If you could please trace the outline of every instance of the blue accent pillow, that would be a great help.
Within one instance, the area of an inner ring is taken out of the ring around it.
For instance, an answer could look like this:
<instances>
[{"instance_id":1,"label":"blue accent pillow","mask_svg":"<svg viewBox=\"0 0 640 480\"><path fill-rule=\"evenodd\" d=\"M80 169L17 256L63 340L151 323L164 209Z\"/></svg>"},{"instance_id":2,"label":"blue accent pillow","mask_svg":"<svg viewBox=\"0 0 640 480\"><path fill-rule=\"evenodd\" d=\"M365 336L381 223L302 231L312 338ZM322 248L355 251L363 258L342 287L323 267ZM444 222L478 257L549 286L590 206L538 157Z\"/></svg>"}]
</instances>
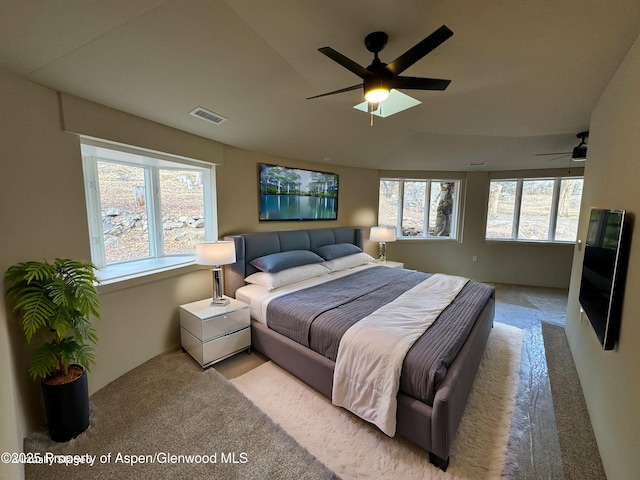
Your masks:
<instances>
[{"instance_id":1,"label":"blue accent pillow","mask_svg":"<svg viewBox=\"0 0 640 480\"><path fill-rule=\"evenodd\" d=\"M276 253L257 258L250 262L251 265L264 272L274 273L286 269L309 264L320 263L325 260L311 251L303 250L292 250L290 251Z\"/></svg>"},{"instance_id":2,"label":"blue accent pillow","mask_svg":"<svg viewBox=\"0 0 640 480\"><path fill-rule=\"evenodd\" d=\"M338 244L331 244L316 248L312 251L321 256L325 260L330 260L362 252L362 249L361 249L355 245L347 243L342 243Z\"/></svg>"}]
</instances>

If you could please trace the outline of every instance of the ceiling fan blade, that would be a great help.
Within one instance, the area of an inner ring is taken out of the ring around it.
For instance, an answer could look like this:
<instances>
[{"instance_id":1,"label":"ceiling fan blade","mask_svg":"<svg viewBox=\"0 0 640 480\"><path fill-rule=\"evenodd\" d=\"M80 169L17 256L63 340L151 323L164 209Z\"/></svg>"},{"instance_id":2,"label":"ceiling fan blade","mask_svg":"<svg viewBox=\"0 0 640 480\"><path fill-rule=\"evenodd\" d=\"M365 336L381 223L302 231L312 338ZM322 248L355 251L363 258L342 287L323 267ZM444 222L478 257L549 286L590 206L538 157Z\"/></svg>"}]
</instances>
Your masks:
<instances>
[{"instance_id":1,"label":"ceiling fan blade","mask_svg":"<svg viewBox=\"0 0 640 480\"><path fill-rule=\"evenodd\" d=\"M342 66L358 76L363 79L371 77L373 75L368 70L347 57L336 51L330 47L322 47L317 50L322 53Z\"/></svg>"},{"instance_id":2,"label":"ceiling fan blade","mask_svg":"<svg viewBox=\"0 0 640 480\"><path fill-rule=\"evenodd\" d=\"M442 26L406 52L386 66L385 69L389 71L394 75L398 75L436 48L453 35L452 31L444 25Z\"/></svg>"},{"instance_id":3,"label":"ceiling fan blade","mask_svg":"<svg viewBox=\"0 0 640 480\"><path fill-rule=\"evenodd\" d=\"M393 81L394 88L399 89L433 90L445 90L452 80L437 79L429 78L412 77L398 76Z\"/></svg>"},{"instance_id":4,"label":"ceiling fan blade","mask_svg":"<svg viewBox=\"0 0 640 480\"><path fill-rule=\"evenodd\" d=\"M352 86L333 91L310 97L306 98L309 99L313 99L331 95L350 91L358 89L363 88L363 84L358 84Z\"/></svg>"}]
</instances>

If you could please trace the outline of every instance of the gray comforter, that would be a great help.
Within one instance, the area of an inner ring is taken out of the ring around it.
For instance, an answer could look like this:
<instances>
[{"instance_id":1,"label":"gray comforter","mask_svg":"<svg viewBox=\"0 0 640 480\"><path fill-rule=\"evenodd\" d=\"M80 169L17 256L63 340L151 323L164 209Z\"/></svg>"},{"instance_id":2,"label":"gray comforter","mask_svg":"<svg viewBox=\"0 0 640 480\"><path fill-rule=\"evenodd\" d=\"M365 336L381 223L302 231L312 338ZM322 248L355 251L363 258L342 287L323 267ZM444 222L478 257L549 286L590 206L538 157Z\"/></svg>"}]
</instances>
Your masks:
<instances>
[{"instance_id":1,"label":"gray comforter","mask_svg":"<svg viewBox=\"0 0 640 480\"><path fill-rule=\"evenodd\" d=\"M267 307L268 326L279 333L335 361L340 340L345 331L352 325L432 275L426 273L380 266L359 271L347 276L273 299ZM430 405L436 390L469 334L478 316L494 292L494 288L471 280L433 324L408 352L404 362L400 382L400 390Z\"/></svg>"}]
</instances>

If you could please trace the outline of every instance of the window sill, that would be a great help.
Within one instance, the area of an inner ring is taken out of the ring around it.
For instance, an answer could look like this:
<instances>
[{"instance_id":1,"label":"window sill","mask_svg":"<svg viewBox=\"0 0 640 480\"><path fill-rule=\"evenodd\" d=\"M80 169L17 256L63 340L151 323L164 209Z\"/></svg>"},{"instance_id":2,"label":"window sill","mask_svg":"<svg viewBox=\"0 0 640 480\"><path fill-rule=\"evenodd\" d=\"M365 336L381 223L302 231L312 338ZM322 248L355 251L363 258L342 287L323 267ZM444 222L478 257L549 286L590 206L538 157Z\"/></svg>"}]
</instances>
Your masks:
<instances>
[{"instance_id":1,"label":"window sill","mask_svg":"<svg viewBox=\"0 0 640 480\"><path fill-rule=\"evenodd\" d=\"M576 241L547 241L525 240L503 239L485 239L484 242L488 244L501 244L499 245L508 244L518 245L539 246L560 246L564 245L569 246L574 246L576 243Z\"/></svg>"},{"instance_id":2,"label":"window sill","mask_svg":"<svg viewBox=\"0 0 640 480\"><path fill-rule=\"evenodd\" d=\"M186 255L182 256L177 256L143 260L111 265L95 271L98 280L100 291L104 293L117 290L158 280L163 278L167 278L185 273L185 269L189 267L188 271L202 268L195 264L195 259L193 255Z\"/></svg>"},{"instance_id":3,"label":"window sill","mask_svg":"<svg viewBox=\"0 0 640 480\"><path fill-rule=\"evenodd\" d=\"M459 242L458 239L449 237L419 237L397 237L397 241L401 241L415 242L422 241L429 242L433 241L440 242L455 242L455 243Z\"/></svg>"}]
</instances>

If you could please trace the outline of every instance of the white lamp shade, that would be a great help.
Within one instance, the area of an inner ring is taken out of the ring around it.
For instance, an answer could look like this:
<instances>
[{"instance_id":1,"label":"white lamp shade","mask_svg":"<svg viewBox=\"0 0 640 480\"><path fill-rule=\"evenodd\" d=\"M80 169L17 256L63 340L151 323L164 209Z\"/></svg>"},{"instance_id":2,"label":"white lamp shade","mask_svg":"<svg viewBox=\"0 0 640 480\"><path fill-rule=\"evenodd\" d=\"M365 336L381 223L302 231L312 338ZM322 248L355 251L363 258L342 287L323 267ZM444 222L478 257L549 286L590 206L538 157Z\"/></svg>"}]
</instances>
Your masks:
<instances>
[{"instance_id":1,"label":"white lamp shade","mask_svg":"<svg viewBox=\"0 0 640 480\"><path fill-rule=\"evenodd\" d=\"M204 242L196 244L196 263L202 265L212 265L216 266L230 264L236 262L235 246L233 241L216 241L214 242Z\"/></svg>"},{"instance_id":2,"label":"white lamp shade","mask_svg":"<svg viewBox=\"0 0 640 480\"><path fill-rule=\"evenodd\" d=\"M393 242L396 240L396 236L395 229L393 228L381 226L371 227L370 236L370 240L380 242Z\"/></svg>"}]
</instances>

